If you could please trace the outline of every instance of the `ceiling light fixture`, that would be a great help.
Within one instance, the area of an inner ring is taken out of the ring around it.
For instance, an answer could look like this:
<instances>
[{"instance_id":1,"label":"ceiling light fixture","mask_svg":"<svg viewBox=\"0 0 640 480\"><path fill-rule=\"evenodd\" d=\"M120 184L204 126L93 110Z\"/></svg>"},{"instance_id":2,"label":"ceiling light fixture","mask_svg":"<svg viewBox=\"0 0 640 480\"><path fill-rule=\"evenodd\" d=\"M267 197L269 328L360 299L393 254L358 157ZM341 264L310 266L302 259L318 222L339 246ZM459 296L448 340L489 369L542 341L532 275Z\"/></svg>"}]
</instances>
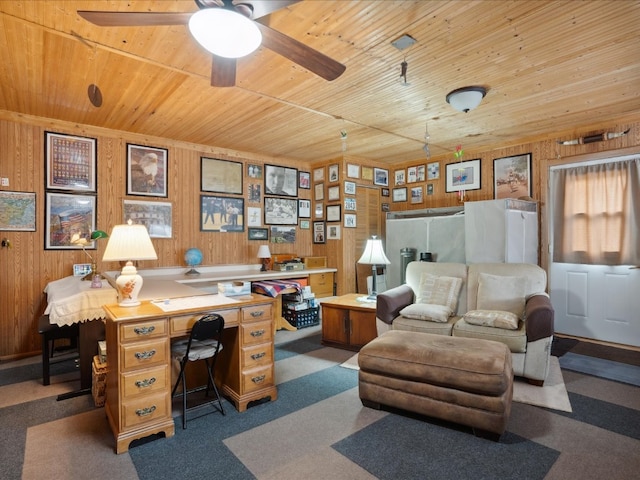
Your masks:
<instances>
[{"instance_id":1,"label":"ceiling light fixture","mask_svg":"<svg viewBox=\"0 0 640 480\"><path fill-rule=\"evenodd\" d=\"M486 94L486 88L479 86L469 86L456 89L447 94L446 101L456 110L466 113L474 109L479 105Z\"/></svg>"},{"instance_id":2,"label":"ceiling light fixture","mask_svg":"<svg viewBox=\"0 0 640 480\"><path fill-rule=\"evenodd\" d=\"M249 18L233 10L225 8L206 8L196 12L189 18L189 30L196 41L208 51L218 56L228 58L239 58L250 54L260 46L262 39L261 32L255 23Z\"/></svg>"}]
</instances>

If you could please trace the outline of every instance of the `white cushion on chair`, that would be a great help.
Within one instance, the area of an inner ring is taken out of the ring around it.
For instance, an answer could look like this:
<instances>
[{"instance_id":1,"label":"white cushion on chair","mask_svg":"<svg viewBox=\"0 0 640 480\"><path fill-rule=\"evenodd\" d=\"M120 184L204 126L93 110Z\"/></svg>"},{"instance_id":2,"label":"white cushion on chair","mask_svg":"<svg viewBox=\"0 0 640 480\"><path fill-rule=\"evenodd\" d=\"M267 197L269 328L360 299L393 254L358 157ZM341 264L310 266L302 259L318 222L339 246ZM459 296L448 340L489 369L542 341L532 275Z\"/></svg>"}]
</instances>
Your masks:
<instances>
[{"instance_id":1,"label":"white cushion on chair","mask_svg":"<svg viewBox=\"0 0 640 480\"><path fill-rule=\"evenodd\" d=\"M428 304L443 305L449 308L451 312L455 312L457 308L458 298L462 284L462 279L457 277L439 276L424 272L426 273L422 273L419 289L415 303L423 303Z\"/></svg>"},{"instance_id":2,"label":"white cushion on chair","mask_svg":"<svg viewBox=\"0 0 640 480\"><path fill-rule=\"evenodd\" d=\"M524 315L525 305L525 292L527 279L523 277L503 276L481 273L479 277L477 297L477 310L483 310L504 311L511 312L522 319Z\"/></svg>"},{"instance_id":3,"label":"white cushion on chair","mask_svg":"<svg viewBox=\"0 0 640 480\"><path fill-rule=\"evenodd\" d=\"M214 340L207 340L201 341L193 340L189 354L188 361L194 361L213 357L216 353L218 342ZM172 344L172 355L176 360L181 361L185 355L188 344L188 340L182 340ZM222 351L224 345L220 344L218 352Z\"/></svg>"},{"instance_id":4,"label":"white cushion on chair","mask_svg":"<svg viewBox=\"0 0 640 480\"><path fill-rule=\"evenodd\" d=\"M443 323L447 322L453 311L448 306L442 305L422 303L415 303L410 305L409 305L400 311L400 314L405 317L421 320L439 322Z\"/></svg>"}]
</instances>

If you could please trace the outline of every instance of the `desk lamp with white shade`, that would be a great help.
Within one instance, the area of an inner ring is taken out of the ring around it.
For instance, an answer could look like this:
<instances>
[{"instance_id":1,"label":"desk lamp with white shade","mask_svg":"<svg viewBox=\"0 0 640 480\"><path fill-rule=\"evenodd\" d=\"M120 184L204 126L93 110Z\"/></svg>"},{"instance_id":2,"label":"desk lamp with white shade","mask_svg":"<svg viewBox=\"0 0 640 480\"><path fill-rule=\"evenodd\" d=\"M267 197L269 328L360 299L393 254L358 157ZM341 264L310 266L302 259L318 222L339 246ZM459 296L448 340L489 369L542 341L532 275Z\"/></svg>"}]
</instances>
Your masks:
<instances>
[{"instance_id":1,"label":"desk lamp with white shade","mask_svg":"<svg viewBox=\"0 0 640 480\"><path fill-rule=\"evenodd\" d=\"M261 245L258 250L257 256L262 262L262 266L260 271L267 271L267 267L269 263L271 256L270 250L268 246L269 245Z\"/></svg>"},{"instance_id":2,"label":"desk lamp with white shade","mask_svg":"<svg viewBox=\"0 0 640 480\"><path fill-rule=\"evenodd\" d=\"M143 284L143 279L137 272L133 262L137 260L157 260L157 255L145 225L133 224L130 219L127 224L114 226L102 259L104 261L127 261L116 281L119 301L119 305L123 307L138 306L140 302L137 297Z\"/></svg>"},{"instance_id":3,"label":"desk lamp with white shade","mask_svg":"<svg viewBox=\"0 0 640 480\"><path fill-rule=\"evenodd\" d=\"M377 298L377 265L387 265L391 263L389 259L386 256L382 244L382 240L377 238L374 234L371 239L368 239L363 253L361 257L357 262L361 264L368 264L372 265L372 290L370 295L366 297L358 297L358 301L376 302Z\"/></svg>"}]
</instances>

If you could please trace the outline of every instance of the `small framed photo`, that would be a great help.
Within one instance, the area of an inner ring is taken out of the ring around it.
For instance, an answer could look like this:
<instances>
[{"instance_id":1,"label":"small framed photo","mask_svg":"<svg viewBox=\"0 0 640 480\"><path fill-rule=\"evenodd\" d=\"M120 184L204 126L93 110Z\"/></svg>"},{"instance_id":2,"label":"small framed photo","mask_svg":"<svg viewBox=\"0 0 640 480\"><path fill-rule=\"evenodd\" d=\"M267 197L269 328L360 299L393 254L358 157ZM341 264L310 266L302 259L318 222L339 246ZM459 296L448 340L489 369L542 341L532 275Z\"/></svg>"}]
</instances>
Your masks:
<instances>
[{"instance_id":1,"label":"small framed photo","mask_svg":"<svg viewBox=\"0 0 640 480\"><path fill-rule=\"evenodd\" d=\"M84 137L49 132L45 132L46 189L52 189L89 192L96 192L96 155L97 139Z\"/></svg>"},{"instance_id":2,"label":"small framed photo","mask_svg":"<svg viewBox=\"0 0 640 480\"><path fill-rule=\"evenodd\" d=\"M317 202L315 205L315 218L317 218L319 219L324 217L324 206L322 202Z\"/></svg>"},{"instance_id":3,"label":"small framed photo","mask_svg":"<svg viewBox=\"0 0 640 480\"><path fill-rule=\"evenodd\" d=\"M367 167L363 166L361 172L361 176L363 180L367 180L371 181L374 177L373 172L373 168L371 167Z\"/></svg>"},{"instance_id":4,"label":"small framed photo","mask_svg":"<svg viewBox=\"0 0 640 480\"><path fill-rule=\"evenodd\" d=\"M92 271L92 267L90 263L88 264L74 264L73 267L73 276L78 277L83 277L91 273Z\"/></svg>"},{"instance_id":5,"label":"small framed photo","mask_svg":"<svg viewBox=\"0 0 640 480\"><path fill-rule=\"evenodd\" d=\"M360 166L355 164L347 164L347 177L356 179L360 178Z\"/></svg>"},{"instance_id":6,"label":"small framed photo","mask_svg":"<svg viewBox=\"0 0 640 480\"><path fill-rule=\"evenodd\" d=\"M407 170L407 183L414 183L418 181L417 171L419 167L415 166L413 167L409 167Z\"/></svg>"},{"instance_id":7,"label":"small framed photo","mask_svg":"<svg viewBox=\"0 0 640 480\"><path fill-rule=\"evenodd\" d=\"M249 178L254 179L262 179L262 165L248 164L247 167L247 174Z\"/></svg>"},{"instance_id":8,"label":"small framed photo","mask_svg":"<svg viewBox=\"0 0 640 480\"><path fill-rule=\"evenodd\" d=\"M520 155L494 159L493 169L494 185L494 199L527 197L531 197L531 153Z\"/></svg>"},{"instance_id":9,"label":"small framed photo","mask_svg":"<svg viewBox=\"0 0 640 480\"><path fill-rule=\"evenodd\" d=\"M310 218L311 216L311 200L305 199L298 199L298 217L301 218Z\"/></svg>"},{"instance_id":10,"label":"small framed photo","mask_svg":"<svg viewBox=\"0 0 640 480\"><path fill-rule=\"evenodd\" d=\"M420 182L425 181L426 176L425 173L425 169L426 171L425 165L419 165L417 168L417 176L416 181Z\"/></svg>"},{"instance_id":11,"label":"small framed photo","mask_svg":"<svg viewBox=\"0 0 640 480\"><path fill-rule=\"evenodd\" d=\"M47 192L45 210L45 249L62 249L77 250L83 248L79 245L75 245L71 243L72 234L90 235L96 228L96 196Z\"/></svg>"},{"instance_id":12,"label":"small framed photo","mask_svg":"<svg viewBox=\"0 0 640 480\"><path fill-rule=\"evenodd\" d=\"M260 227L262 224L262 209L259 207L247 207L247 223L246 221L248 227Z\"/></svg>"},{"instance_id":13,"label":"small framed photo","mask_svg":"<svg viewBox=\"0 0 640 480\"><path fill-rule=\"evenodd\" d=\"M241 195L243 192L243 164L239 162L203 157L201 157L201 191Z\"/></svg>"},{"instance_id":14,"label":"small framed photo","mask_svg":"<svg viewBox=\"0 0 640 480\"><path fill-rule=\"evenodd\" d=\"M344 183L344 192L345 194L354 195L356 194L356 182L346 181Z\"/></svg>"},{"instance_id":15,"label":"small framed photo","mask_svg":"<svg viewBox=\"0 0 640 480\"><path fill-rule=\"evenodd\" d=\"M381 191L381 196L385 197L389 197L390 196L390 192L389 188L382 188Z\"/></svg>"},{"instance_id":16,"label":"small framed photo","mask_svg":"<svg viewBox=\"0 0 640 480\"><path fill-rule=\"evenodd\" d=\"M395 185L397 186L406 184L405 170L403 169L401 170L396 170L395 173Z\"/></svg>"},{"instance_id":17,"label":"small framed photo","mask_svg":"<svg viewBox=\"0 0 640 480\"><path fill-rule=\"evenodd\" d=\"M389 174L388 170L380 168L374 168L374 185L385 186L385 187L389 186Z\"/></svg>"},{"instance_id":18,"label":"small framed photo","mask_svg":"<svg viewBox=\"0 0 640 480\"><path fill-rule=\"evenodd\" d=\"M320 182L324 181L324 167L322 167L314 169L313 174L313 181L316 182Z\"/></svg>"},{"instance_id":19,"label":"small framed photo","mask_svg":"<svg viewBox=\"0 0 640 480\"><path fill-rule=\"evenodd\" d=\"M347 211L355 211L357 210L356 205L356 198L353 198L349 197L344 199L344 210Z\"/></svg>"},{"instance_id":20,"label":"small framed photo","mask_svg":"<svg viewBox=\"0 0 640 480\"><path fill-rule=\"evenodd\" d=\"M126 167L127 185L127 195L135 195L157 197L168 197L167 179L168 161L168 150L163 148L150 147L131 144L127 143L127 163Z\"/></svg>"},{"instance_id":21,"label":"small framed photo","mask_svg":"<svg viewBox=\"0 0 640 480\"><path fill-rule=\"evenodd\" d=\"M328 181L331 183L337 182L339 179L339 165L337 164L333 164L328 167Z\"/></svg>"},{"instance_id":22,"label":"small framed photo","mask_svg":"<svg viewBox=\"0 0 640 480\"><path fill-rule=\"evenodd\" d=\"M240 232L244 231L244 198L201 195L200 226L201 231L216 232Z\"/></svg>"},{"instance_id":23,"label":"small framed photo","mask_svg":"<svg viewBox=\"0 0 640 480\"><path fill-rule=\"evenodd\" d=\"M265 194L297 197L298 173L298 169L272 165L265 165L264 180L264 188Z\"/></svg>"},{"instance_id":24,"label":"small framed photo","mask_svg":"<svg viewBox=\"0 0 640 480\"><path fill-rule=\"evenodd\" d=\"M311 189L310 172L303 171L299 171L298 176L298 182L299 188L304 189Z\"/></svg>"},{"instance_id":25,"label":"small framed photo","mask_svg":"<svg viewBox=\"0 0 640 480\"><path fill-rule=\"evenodd\" d=\"M434 184L427 184L427 195L433 195L434 191Z\"/></svg>"},{"instance_id":26,"label":"small framed photo","mask_svg":"<svg viewBox=\"0 0 640 480\"><path fill-rule=\"evenodd\" d=\"M148 229L150 238L172 238L172 204L168 202L138 201L134 200L123 200L123 223L125 223L130 219L136 224L143 224Z\"/></svg>"},{"instance_id":27,"label":"small framed photo","mask_svg":"<svg viewBox=\"0 0 640 480\"><path fill-rule=\"evenodd\" d=\"M399 202L406 201L407 199L407 188L405 187L402 187L398 188L394 188L392 194L392 198L393 202Z\"/></svg>"},{"instance_id":28,"label":"small framed photo","mask_svg":"<svg viewBox=\"0 0 640 480\"><path fill-rule=\"evenodd\" d=\"M268 240L269 237L268 232L268 228L249 227L248 230L248 240L260 240L264 241Z\"/></svg>"},{"instance_id":29,"label":"small framed photo","mask_svg":"<svg viewBox=\"0 0 640 480\"><path fill-rule=\"evenodd\" d=\"M271 236L270 243L284 244L287 243L295 243L297 230L295 226L270 226Z\"/></svg>"},{"instance_id":30,"label":"small framed photo","mask_svg":"<svg viewBox=\"0 0 640 480\"><path fill-rule=\"evenodd\" d=\"M324 244L326 240L325 233L325 221L313 221L313 244Z\"/></svg>"},{"instance_id":31,"label":"small framed photo","mask_svg":"<svg viewBox=\"0 0 640 480\"><path fill-rule=\"evenodd\" d=\"M339 186L330 186L328 189L328 200L331 201L339 200L340 198L340 190Z\"/></svg>"},{"instance_id":32,"label":"small framed photo","mask_svg":"<svg viewBox=\"0 0 640 480\"><path fill-rule=\"evenodd\" d=\"M340 225L328 225L327 228L327 239L330 240L339 240L341 237L341 230Z\"/></svg>"},{"instance_id":33,"label":"small framed photo","mask_svg":"<svg viewBox=\"0 0 640 480\"><path fill-rule=\"evenodd\" d=\"M324 183L318 183L314 185L314 198L317 202L318 201L324 200Z\"/></svg>"},{"instance_id":34,"label":"small framed photo","mask_svg":"<svg viewBox=\"0 0 640 480\"><path fill-rule=\"evenodd\" d=\"M418 204L423 202L423 188L424 187L421 186L417 187L412 187L411 190L411 204Z\"/></svg>"},{"instance_id":35,"label":"small framed photo","mask_svg":"<svg viewBox=\"0 0 640 480\"><path fill-rule=\"evenodd\" d=\"M384 212L389 212L390 210L390 204L388 203L382 203L381 206L381 210Z\"/></svg>"},{"instance_id":36,"label":"small framed photo","mask_svg":"<svg viewBox=\"0 0 640 480\"><path fill-rule=\"evenodd\" d=\"M252 203L261 203L261 189L262 185L257 183L255 184L249 184L248 187L248 201Z\"/></svg>"},{"instance_id":37,"label":"small framed photo","mask_svg":"<svg viewBox=\"0 0 640 480\"><path fill-rule=\"evenodd\" d=\"M265 197L264 202L264 220L265 225L297 225L298 221L298 200L296 199L273 197Z\"/></svg>"},{"instance_id":38,"label":"small framed photo","mask_svg":"<svg viewBox=\"0 0 640 480\"><path fill-rule=\"evenodd\" d=\"M329 222L339 222L341 219L341 206L339 205L328 205L326 208L326 221Z\"/></svg>"},{"instance_id":39,"label":"small framed photo","mask_svg":"<svg viewBox=\"0 0 640 480\"><path fill-rule=\"evenodd\" d=\"M36 193L28 192L0 191L0 231L36 231Z\"/></svg>"},{"instance_id":40,"label":"small framed photo","mask_svg":"<svg viewBox=\"0 0 640 480\"><path fill-rule=\"evenodd\" d=\"M303 229L310 229L310 221L308 220L300 220L300 228Z\"/></svg>"},{"instance_id":41,"label":"small framed photo","mask_svg":"<svg viewBox=\"0 0 640 480\"><path fill-rule=\"evenodd\" d=\"M349 214L345 213L344 216L344 227L347 228L356 228L356 214Z\"/></svg>"},{"instance_id":42,"label":"small framed photo","mask_svg":"<svg viewBox=\"0 0 640 480\"><path fill-rule=\"evenodd\" d=\"M439 179L440 175L440 166L439 162L432 162L427 165L427 180L434 180Z\"/></svg>"},{"instance_id":43,"label":"small framed photo","mask_svg":"<svg viewBox=\"0 0 640 480\"><path fill-rule=\"evenodd\" d=\"M446 193L453 192L480 189L481 184L480 179L481 172L480 167L480 159L471 160L462 162L458 162L446 165Z\"/></svg>"}]
</instances>

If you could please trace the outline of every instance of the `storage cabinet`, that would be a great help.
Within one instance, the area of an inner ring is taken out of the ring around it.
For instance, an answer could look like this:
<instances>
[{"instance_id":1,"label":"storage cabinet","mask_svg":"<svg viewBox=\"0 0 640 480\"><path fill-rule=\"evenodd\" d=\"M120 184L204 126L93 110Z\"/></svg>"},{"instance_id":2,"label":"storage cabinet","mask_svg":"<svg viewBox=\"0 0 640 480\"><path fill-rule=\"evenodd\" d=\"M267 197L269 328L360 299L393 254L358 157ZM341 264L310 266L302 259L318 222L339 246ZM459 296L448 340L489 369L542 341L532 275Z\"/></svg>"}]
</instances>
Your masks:
<instances>
[{"instance_id":1,"label":"storage cabinet","mask_svg":"<svg viewBox=\"0 0 640 480\"><path fill-rule=\"evenodd\" d=\"M377 336L375 320L375 303L358 302L357 298L361 296L357 294L348 294L331 301L322 303L322 344L352 350L358 350Z\"/></svg>"},{"instance_id":2,"label":"storage cabinet","mask_svg":"<svg viewBox=\"0 0 640 480\"><path fill-rule=\"evenodd\" d=\"M334 295L334 272L329 272L327 273L315 273L309 274L309 283L311 290L315 295L316 298L320 298L332 296Z\"/></svg>"}]
</instances>

